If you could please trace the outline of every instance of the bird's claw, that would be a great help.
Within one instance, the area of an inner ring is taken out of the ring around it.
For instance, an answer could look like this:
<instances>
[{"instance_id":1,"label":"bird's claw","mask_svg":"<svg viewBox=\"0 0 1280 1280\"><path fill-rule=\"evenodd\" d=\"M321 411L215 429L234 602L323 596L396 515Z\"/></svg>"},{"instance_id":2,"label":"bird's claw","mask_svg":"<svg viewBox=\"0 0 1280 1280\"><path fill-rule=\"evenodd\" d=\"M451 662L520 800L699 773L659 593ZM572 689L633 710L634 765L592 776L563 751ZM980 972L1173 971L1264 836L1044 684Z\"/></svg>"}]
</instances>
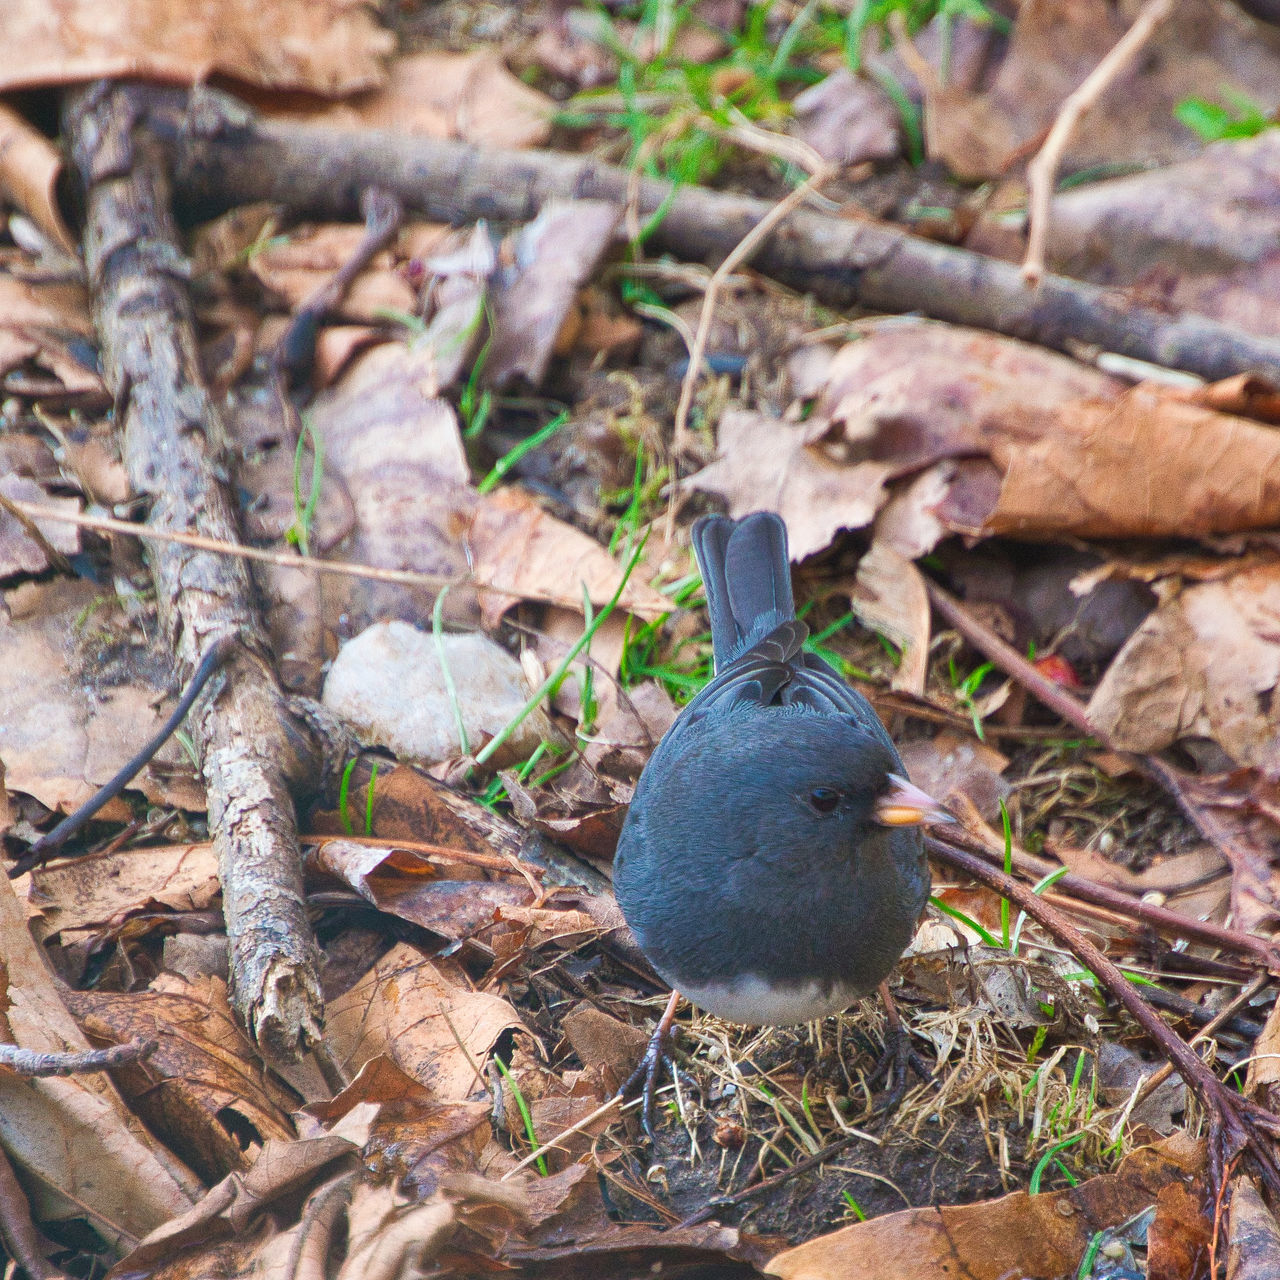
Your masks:
<instances>
[{"instance_id":1,"label":"bird's claw","mask_svg":"<svg viewBox=\"0 0 1280 1280\"><path fill-rule=\"evenodd\" d=\"M642 1099L641 1116L642 1127L651 1145L656 1145L653 1123L654 1105L658 1076L664 1064L675 1074L676 1068L671 1051L673 1033L670 1025L664 1021L659 1023L649 1041L646 1051L635 1069L618 1090L617 1099L624 1102L634 1095L641 1084L640 1095Z\"/></svg>"},{"instance_id":2,"label":"bird's claw","mask_svg":"<svg viewBox=\"0 0 1280 1280\"><path fill-rule=\"evenodd\" d=\"M933 1079L933 1071L920 1055L911 1047L908 1033L900 1025L887 1027L883 1051L866 1079L868 1088L885 1079L887 1086L885 1095L873 1108L872 1115L890 1115L896 1111L905 1094L910 1073L914 1072L924 1082Z\"/></svg>"}]
</instances>

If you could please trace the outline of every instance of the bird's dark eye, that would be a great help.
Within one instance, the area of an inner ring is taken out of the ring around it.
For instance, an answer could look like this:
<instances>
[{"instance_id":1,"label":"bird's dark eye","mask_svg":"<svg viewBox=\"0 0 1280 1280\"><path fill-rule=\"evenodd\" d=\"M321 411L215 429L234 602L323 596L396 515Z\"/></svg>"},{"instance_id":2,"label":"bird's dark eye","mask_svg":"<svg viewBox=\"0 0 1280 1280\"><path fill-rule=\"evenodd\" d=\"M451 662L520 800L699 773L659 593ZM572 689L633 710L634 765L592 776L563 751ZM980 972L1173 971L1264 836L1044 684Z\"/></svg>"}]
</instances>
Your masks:
<instances>
[{"instance_id":1,"label":"bird's dark eye","mask_svg":"<svg viewBox=\"0 0 1280 1280\"><path fill-rule=\"evenodd\" d=\"M819 814L830 814L838 807L841 797L840 792L832 788L826 787L815 787L809 793L807 799L809 806Z\"/></svg>"}]
</instances>

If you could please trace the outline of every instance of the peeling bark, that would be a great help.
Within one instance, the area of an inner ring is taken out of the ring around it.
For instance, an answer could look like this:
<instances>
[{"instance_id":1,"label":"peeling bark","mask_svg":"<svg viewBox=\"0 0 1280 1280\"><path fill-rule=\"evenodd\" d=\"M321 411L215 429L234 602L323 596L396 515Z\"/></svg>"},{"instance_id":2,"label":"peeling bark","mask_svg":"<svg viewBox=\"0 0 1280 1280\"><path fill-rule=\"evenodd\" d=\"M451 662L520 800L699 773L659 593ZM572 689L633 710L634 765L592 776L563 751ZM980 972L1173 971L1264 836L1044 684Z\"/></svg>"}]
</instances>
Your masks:
<instances>
[{"instance_id":1,"label":"peeling bark","mask_svg":"<svg viewBox=\"0 0 1280 1280\"><path fill-rule=\"evenodd\" d=\"M209 827L219 860L231 957L231 983L235 1007L258 1044L270 1058L290 1060L319 1038L324 1010L318 975L320 957L306 913L292 793L320 776L323 744L308 724L294 718L275 677L247 566L242 560L157 541L148 547L160 620L185 678L211 646L228 633L238 641L235 651L190 716L207 786ZM125 461L133 488L150 501L150 525L238 542L224 423L200 376L193 317L171 205L166 151L145 126L152 89L103 83L70 96L65 129L85 203L84 249L105 378L115 398Z\"/></svg>"}]
</instances>

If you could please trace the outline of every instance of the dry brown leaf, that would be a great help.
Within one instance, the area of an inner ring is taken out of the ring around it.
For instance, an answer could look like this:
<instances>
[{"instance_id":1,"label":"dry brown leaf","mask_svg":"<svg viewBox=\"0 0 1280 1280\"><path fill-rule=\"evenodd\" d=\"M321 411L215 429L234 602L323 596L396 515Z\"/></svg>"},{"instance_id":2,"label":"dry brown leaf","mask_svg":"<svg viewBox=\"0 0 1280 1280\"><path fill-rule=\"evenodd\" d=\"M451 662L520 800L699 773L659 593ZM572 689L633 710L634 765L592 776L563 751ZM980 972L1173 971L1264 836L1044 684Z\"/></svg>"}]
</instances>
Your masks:
<instances>
[{"instance_id":1,"label":"dry brown leaf","mask_svg":"<svg viewBox=\"0 0 1280 1280\"><path fill-rule=\"evenodd\" d=\"M74 335L86 338L93 337L93 328L89 313L89 301L87 291L80 285L54 282L38 283L19 279L10 274L0 273L0 326L29 334L44 331Z\"/></svg>"},{"instance_id":2,"label":"dry brown leaf","mask_svg":"<svg viewBox=\"0 0 1280 1280\"><path fill-rule=\"evenodd\" d=\"M410 766L398 765L389 771L380 771L371 784L369 766L358 764L352 774L349 790L350 796L360 796L362 803L372 785L373 834L379 837L427 843L478 853L493 854L491 846L459 812L460 799L440 783ZM309 832L339 836L349 829L337 813L320 810L310 814Z\"/></svg>"},{"instance_id":3,"label":"dry brown leaf","mask_svg":"<svg viewBox=\"0 0 1280 1280\"><path fill-rule=\"evenodd\" d=\"M896 158L900 152L902 119L898 108L884 91L867 78L841 67L821 81L802 91L792 102L795 119L790 132L812 147L826 160L842 166L854 165L864 161Z\"/></svg>"},{"instance_id":4,"label":"dry brown leaf","mask_svg":"<svg viewBox=\"0 0 1280 1280\"><path fill-rule=\"evenodd\" d=\"M117 1277L145 1275L165 1264L199 1259L199 1253L183 1260L184 1251L200 1249L212 1270L201 1274L232 1274L221 1269L227 1260L217 1257L216 1246L242 1232L271 1207L273 1201L298 1190L340 1160L353 1165L366 1136L373 1108L362 1108L365 1122L363 1132L349 1115L331 1133L296 1141L269 1140L247 1173L232 1173L210 1189L193 1207L166 1222L137 1243L110 1273ZM240 1258L235 1274L252 1272L253 1255L261 1246L257 1232L248 1239L248 1256Z\"/></svg>"},{"instance_id":5,"label":"dry brown leaf","mask_svg":"<svg viewBox=\"0 0 1280 1280\"><path fill-rule=\"evenodd\" d=\"M32 929L41 943L57 938L65 945L78 934L96 932L109 922L132 912L158 908L173 911L208 911L220 893L216 855L208 842L179 845L136 848L101 857L69 862L32 871L27 900L32 915Z\"/></svg>"},{"instance_id":6,"label":"dry brown leaf","mask_svg":"<svg viewBox=\"0 0 1280 1280\"><path fill-rule=\"evenodd\" d=\"M124 628L113 599L87 581L60 579L47 584L31 583L4 595L7 617L0 613L0 749L9 788L33 796L50 809L73 809L109 780L164 719L170 673L167 654L125 645L110 650L113 662L104 662L94 628L109 625L113 645ZM179 744L171 741L130 785L154 801L203 810L203 789Z\"/></svg>"},{"instance_id":7,"label":"dry brown leaf","mask_svg":"<svg viewBox=\"0 0 1280 1280\"><path fill-rule=\"evenodd\" d=\"M332 1052L348 1072L355 1072L375 1056L383 1054L445 1101L466 1101L485 1092L484 1062L501 1034L523 1026L515 1010L500 997L470 990L460 969L448 961L429 961L413 948L401 943L391 950L350 990L327 1004L327 1031Z\"/></svg>"},{"instance_id":8,"label":"dry brown leaf","mask_svg":"<svg viewBox=\"0 0 1280 1280\"><path fill-rule=\"evenodd\" d=\"M490 147L522 148L542 145L549 139L554 101L515 78L495 53L483 49L468 53L428 51L404 55L390 62L386 84L349 102L320 108L284 106L263 100L264 114L302 118L333 127L383 129L443 139L457 139Z\"/></svg>"},{"instance_id":9,"label":"dry brown leaf","mask_svg":"<svg viewBox=\"0 0 1280 1280\"><path fill-rule=\"evenodd\" d=\"M536 219L519 230L504 248L504 261L495 278L492 302L492 335L484 370L485 382L500 388L518 378L535 387L540 386L567 319L571 316L578 291L584 285L611 242L622 211L610 202L585 199L565 200L552 199L543 204Z\"/></svg>"},{"instance_id":10,"label":"dry brown leaf","mask_svg":"<svg viewBox=\"0 0 1280 1280\"><path fill-rule=\"evenodd\" d=\"M1280 772L1280 698L1273 697L1280 677L1280 562L1245 569L1224 579L1199 583L1166 598L1121 649L1090 700L1088 714L1091 723L1119 749L1148 753L1161 750L1184 737L1211 737L1236 763L1256 766L1272 777Z\"/></svg>"},{"instance_id":11,"label":"dry brown leaf","mask_svg":"<svg viewBox=\"0 0 1280 1280\"><path fill-rule=\"evenodd\" d=\"M37 366L38 371L58 379L64 392L82 394L103 392L103 383L92 366L92 326L88 312L88 298L82 286L51 281L37 284L0 271L0 372L10 372L29 360Z\"/></svg>"},{"instance_id":12,"label":"dry brown leaf","mask_svg":"<svg viewBox=\"0 0 1280 1280\"><path fill-rule=\"evenodd\" d=\"M338 1273L338 1280L406 1280L427 1270L447 1243L456 1228L454 1207L446 1200L439 1196L423 1204L411 1204L391 1186L377 1187L362 1184L357 1186L348 1213L349 1252Z\"/></svg>"},{"instance_id":13,"label":"dry brown leaf","mask_svg":"<svg viewBox=\"0 0 1280 1280\"><path fill-rule=\"evenodd\" d=\"M1057 421L1037 440L993 443L992 457L1005 473L997 506L985 523L991 533L1065 534L1086 537L1188 537L1273 527L1280 523L1280 433L1242 418L1219 413L1164 396L1150 386L1138 386L1114 403L1080 402L1063 406Z\"/></svg>"},{"instance_id":14,"label":"dry brown leaf","mask_svg":"<svg viewBox=\"0 0 1280 1280\"><path fill-rule=\"evenodd\" d=\"M1203 1196L1196 1190L1177 1182L1161 1188L1158 1194L1156 1215L1147 1230L1147 1280L1180 1280L1208 1273L1211 1243L1217 1234L1214 1214L1206 1209Z\"/></svg>"},{"instance_id":15,"label":"dry brown leaf","mask_svg":"<svg viewBox=\"0 0 1280 1280\"><path fill-rule=\"evenodd\" d=\"M774 510L787 521L791 559L798 561L828 546L839 531L866 528L886 499L885 485L894 468L883 461L863 461L848 465L810 443L807 429L752 410L731 410L720 421L717 460L691 478L689 484L698 489L719 494L728 500L730 515L737 517L759 510Z\"/></svg>"},{"instance_id":16,"label":"dry brown leaf","mask_svg":"<svg viewBox=\"0 0 1280 1280\"><path fill-rule=\"evenodd\" d=\"M1280 1228L1254 1182L1246 1177L1237 1177L1232 1184L1228 1242L1227 1280L1268 1280L1280 1272Z\"/></svg>"},{"instance_id":17,"label":"dry brown leaf","mask_svg":"<svg viewBox=\"0 0 1280 1280\"><path fill-rule=\"evenodd\" d=\"M76 254L77 246L62 218L55 195L55 186L61 167L61 159L54 145L8 106L0 104L0 196L27 215L47 238L68 254Z\"/></svg>"},{"instance_id":18,"label":"dry brown leaf","mask_svg":"<svg viewBox=\"0 0 1280 1280\"><path fill-rule=\"evenodd\" d=\"M507 486L482 497L476 504L466 537L472 554L474 580L504 594L486 592L481 602L482 615L491 626L518 599L539 600L581 613L584 589L596 608L606 605L617 589L621 575L617 562L593 539L547 513L523 490ZM671 610L670 600L634 575L621 593L619 608L650 621Z\"/></svg>"},{"instance_id":19,"label":"dry brown leaf","mask_svg":"<svg viewBox=\"0 0 1280 1280\"><path fill-rule=\"evenodd\" d=\"M252 1156L268 1139L290 1139L295 1136L288 1116L297 1100L266 1072L252 1044L237 1024L228 1003L225 982L214 978L193 984L168 973L157 978L149 991L123 994L88 991L67 992L66 1003L95 1043L156 1042L158 1048L144 1061L112 1073L123 1093L147 1126L209 1183L249 1164Z\"/></svg>"},{"instance_id":20,"label":"dry brown leaf","mask_svg":"<svg viewBox=\"0 0 1280 1280\"><path fill-rule=\"evenodd\" d=\"M203 83L216 73L262 87L296 89L333 95L368 89L384 80L382 61L395 44L393 35L376 24L372 10L348 0L228 0L213 6L201 0L133 0L125 5L103 5L96 0L65 0L53 9L43 0L6 0L5 41L0 46L0 91L81 83L99 78L140 78L190 85Z\"/></svg>"},{"instance_id":21,"label":"dry brown leaf","mask_svg":"<svg viewBox=\"0 0 1280 1280\"><path fill-rule=\"evenodd\" d=\"M1280 75L1280 32L1225 0L1184 0L1157 29L1140 57L1116 79L1096 108L1086 113L1071 134L1065 160L1071 169L1130 161L1146 165L1189 157L1202 149L1202 139L1175 119L1174 108L1183 98L1236 92L1260 103L1265 114L1277 104L1275 86ZM1139 0L1114 5L1105 0L1045 0L1019 7L1007 51L988 91L977 93L947 87L926 97L926 133L930 155L967 180L1002 177L1016 158L1027 159L1065 101L1124 33L1140 8Z\"/></svg>"},{"instance_id":22,"label":"dry brown leaf","mask_svg":"<svg viewBox=\"0 0 1280 1280\"><path fill-rule=\"evenodd\" d=\"M833 424L827 439L843 447L850 461L865 458L894 461L900 468L929 466L941 458L962 458L975 453L989 453L994 442L1034 441L1056 421L1064 405L1083 399L1111 400L1121 394L1122 384L1092 368L1041 347L975 329L916 319L893 318L870 325L865 335L838 350L827 371L826 384L813 409L811 422Z\"/></svg>"},{"instance_id":23,"label":"dry brown leaf","mask_svg":"<svg viewBox=\"0 0 1280 1280\"><path fill-rule=\"evenodd\" d=\"M454 941L473 936L493 946L500 935L518 932L522 945L535 949L551 938L580 940L597 932L591 917L570 907L533 906L534 894L530 886L513 872L513 880L450 879L438 866L438 861L413 851L372 847L352 840L335 839L322 842L307 859L307 868L323 872L349 885L380 910L408 920Z\"/></svg>"},{"instance_id":24,"label":"dry brown leaf","mask_svg":"<svg viewBox=\"0 0 1280 1280\"><path fill-rule=\"evenodd\" d=\"M1143 1148L1128 1157L1116 1174L1098 1176L1070 1190L1032 1196L1020 1191L995 1200L969 1205L910 1209L862 1222L811 1240L771 1259L764 1270L785 1280L842 1280L855 1273L862 1280L993 1280L1012 1275L1057 1276L1074 1271L1094 1231L1119 1223L1148 1206L1161 1190L1198 1171L1202 1157L1186 1135L1177 1135L1155 1147Z\"/></svg>"},{"instance_id":25,"label":"dry brown leaf","mask_svg":"<svg viewBox=\"0 0 1280 1280\"><path fill-rule=\"evenodd\" d=\"M334 274L353 257L365 236L365 228L351 224L326 224L293 231L283 243L273 242L249 258L248 269L259 282L279 297L286 310L292 311L310 299L319 290L327 286ZM416 292L397 269L392 254L384 250L355 279L333 310L334 317L365 325L381 319L380 312L414 313L417 300Z\"/></svg>"},{"instance_id":26,"label":"dry brown leaf","mask_svg":"<svg viewBox=\"0 0 1280 1280\"><path fill-rule=\"evenodd\" d=\"M22 522L4 508L0 508L0 578L41 574L53 567L46 546L65 556L76 554L80 548L79 529L65 522L52 520L34 521L43 536L43 542L33 539ZM0 477L0 495L15 502L32 503L65 513L78 514L82 504L77 497L55 497L33 479L7 470Z\"/></svg>"},{"instance_id":27,"label":"dry brown leaf","mask_svg":"<svg viewBox=\"0 0 1280 1280\"><path fill-rule=\"evenodd\" d=\"M887 543L876 540L859 562L850 599L852 611L861 623L884 635L903 651L891 680L891 688L921 697L924 693L929 658L930 608L923 578L916 566Z\"/></svg>"},{"instance_id":28,"label":"dry brown leaf","mask_svg":"<svg viewBox=\"0 0 1280 1280\"><path fill-rule=\"evenodd\" d=\"M933 465L880 516L883 527L904 549L918 553L941 528L971 534L1013 534L1025 537L1182 537L1275 527L1280 517L1280 435L1247 419L1216 412L1146 384L1123 392L1117 381L1064 357L1009 339L931 322L883 322L836 354L804 437L793 427L789 444L806 454L806 465L844 476L846 485L868 467L881 467L881 478ZM763 464L777 456L778 442L759 430L740 439L735 415L725 415L720 460L694 481L728 468L737 483L705 485L729 496L735 509L774 504L773 493L787 479L787 462L771 482ZM839 483L813 484L810 502L828 509L819 531L827 540L836 527L858 527L837 519Z\"/></svg>"},{"instance_id":29,"label":"dry brown leaf","mask_svg":"<svg viewBox=\"0 0 1280 1280\"><path fill-rule=\"evenodd\" d=\"M401 1185L422 1200L436 1192L443 1175L473 1171L477 1166L477 1157L490 1137L488 1119L492 1109L488 1103L440 1102L429 1089L405 1073L388 1058L380 1056L368 1061L348 1086L332 1099L307 1107L308 1113L327 1125L333 1124L359 1104L376 1104L378 1110L363 1153L366 1162L386 1161L388 1166L402 1170Z\"/></svg>"},{"instance_id":30,"label":"dry brown leaf","mask_svg":"<svg viewBox=\"0 0 1280 1280\"><path fill-rule=\"evenodd\" d=\"M868 326L866 335L840 349L822 365L822 388L811 417L802 427L747 411L728 411L721 420L717 459L689 483L725 496L735 517L759 509L774 509L787 520L794 560L825 548L841 529L861 529L875 520L902 554L922 554L946 531L980 532L1000 490L999 471L975 455L1034 441L1050 431L1069 405L1086 395L1106 400L1120 393L1119 382L1065 357L1010 339L939 323L895 318ZM898 503L890 507L889 480L920 468L933 468L894 495Z\"/></svg>"},{"instance_id":31,"label":"dry brown leaf","mask_svg":"<svg viewBox=\"0 0 1280 1280\"><path fill-rule=\"evenodd\" d=\"M151 1138L124 1105L106 1074L26 1080L7 1073L0 1074L0 1140L10 1156L52 1200L52 1218L86 1218L109 1240L120 1244L141 1236L187 1209L198 1186L193 1176ZM37 1053L86 1051L91 1047L66 1008L44 958L27 929L26 914L7 878L0 878L0 969L7 978L7 1022L14 1044Z\"/></svg>"}]
</instances>

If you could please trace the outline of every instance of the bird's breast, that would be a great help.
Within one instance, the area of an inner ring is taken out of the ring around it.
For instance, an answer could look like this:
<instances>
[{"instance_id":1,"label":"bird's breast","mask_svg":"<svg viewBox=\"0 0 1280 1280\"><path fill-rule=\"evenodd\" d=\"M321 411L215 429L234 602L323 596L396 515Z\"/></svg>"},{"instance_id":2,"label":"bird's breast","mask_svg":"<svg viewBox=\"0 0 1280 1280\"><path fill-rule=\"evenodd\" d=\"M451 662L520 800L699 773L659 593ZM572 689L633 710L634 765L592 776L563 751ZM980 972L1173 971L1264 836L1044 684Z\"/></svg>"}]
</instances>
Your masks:
<instances>
[{"instance_id":1,"label":"bird's breast","mask_svg":"<svg viewBox=\"0 0 1280 1280\"><path fill-rule=\"evenodd\" d=\"M790 984L771 982L753 974L745 974L734 978L701 984L671 978L674 986L695 1005L727 1021L747 1025L790 1026L825 1017L845 1009L868 992L843 984L826 985L813 981Z\"/></svg>"}]
</instances>

